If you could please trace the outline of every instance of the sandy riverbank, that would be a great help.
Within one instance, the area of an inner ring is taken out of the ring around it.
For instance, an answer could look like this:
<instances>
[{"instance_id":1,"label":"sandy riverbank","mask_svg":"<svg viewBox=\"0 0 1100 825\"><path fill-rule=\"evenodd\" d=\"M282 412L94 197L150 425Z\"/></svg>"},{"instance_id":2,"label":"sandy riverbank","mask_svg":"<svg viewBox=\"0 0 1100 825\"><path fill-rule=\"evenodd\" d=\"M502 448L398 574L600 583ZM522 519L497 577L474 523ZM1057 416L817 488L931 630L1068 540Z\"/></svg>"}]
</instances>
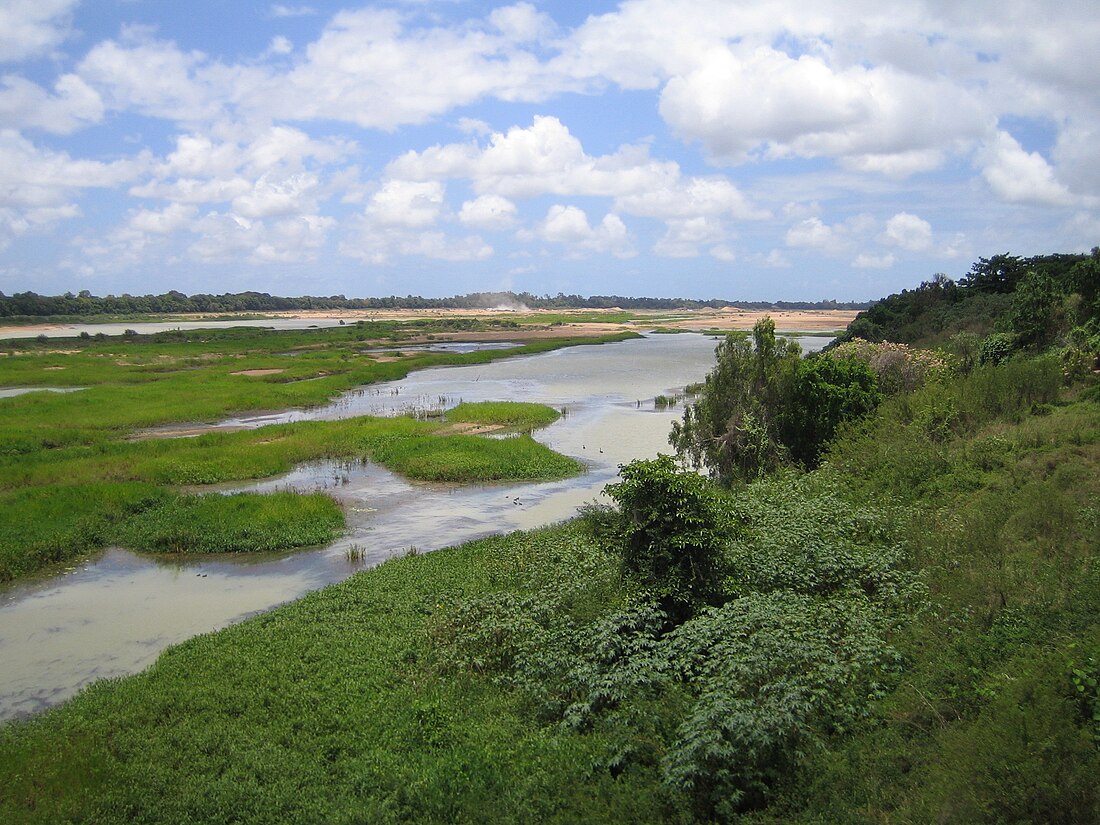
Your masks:
<instances>
[{"instance_id":1,"label":"sandy riverbank","mask_svg":"<svg viewBox=\"0 0 1100 825\"><path fill-rule=\"evenodd\" d=\"M471 334L452 333L453 339L512 340L611 333L626 330L644 331L659 328L672 328L688 330L731 329L749 330L762 317L771 315L779 332L829 332L845 328L858 312L852 310L748 310L726 307L720 309L676 310L630 310L631 320L623 322L614 317L624 312L618 309L596 310L587 309L519 312L502 309L455 309L321 310L266 313L270 318L333 325L342 320L346 325L357 321L416 320L473 317L505 319L512 318L523 322L520 330L512 329L501 335L483 332ZM0 338L31 337L39 335L76 335L73 331L83 325L54 323L0 327ZM196 314L170 317L174 321L196 324L208 321L219 326L232 326L233 317L222 315L215 317ZM554 326L537 324L541 314L563 322ZM142 322L133 321L128 325L139 329ZM602 315L608 316L606 323L597 319ZM568 321L574 315L578 321Z\"/></svg>"}]
</instances>

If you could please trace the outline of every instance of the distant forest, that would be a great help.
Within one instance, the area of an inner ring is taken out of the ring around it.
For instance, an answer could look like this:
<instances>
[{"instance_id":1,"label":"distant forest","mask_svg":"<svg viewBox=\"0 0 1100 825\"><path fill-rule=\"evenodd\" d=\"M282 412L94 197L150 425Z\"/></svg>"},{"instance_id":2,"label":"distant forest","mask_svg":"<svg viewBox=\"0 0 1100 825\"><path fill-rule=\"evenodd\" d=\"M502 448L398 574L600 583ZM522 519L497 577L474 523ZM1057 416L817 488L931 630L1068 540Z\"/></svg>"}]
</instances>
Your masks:
<instances>
[{"instance_id":1,"label":"distant forest","mask_svg":"<svg viewBox=\"0 0 1100 825\"><path fill-rule=\"evenodd\" d=\"M715 308L730 306L746 309L866 309L871 303L826 301L810 302L752 302L717 299L706 300L612 296L548 295L538 296L525 292L481 292L447 298L426 298L418 296L363 298L347 298L343 295L282 297L256 292L186 295L175 290L158 295L93 296L87 290L58 296L43 296L29 291L8 296L0 292L0 319L26 319L152 314L211 313L255 313L302 310L432 309L485 309L504 306L519 309L682 309Z\"/></svg>"}]
</instances>

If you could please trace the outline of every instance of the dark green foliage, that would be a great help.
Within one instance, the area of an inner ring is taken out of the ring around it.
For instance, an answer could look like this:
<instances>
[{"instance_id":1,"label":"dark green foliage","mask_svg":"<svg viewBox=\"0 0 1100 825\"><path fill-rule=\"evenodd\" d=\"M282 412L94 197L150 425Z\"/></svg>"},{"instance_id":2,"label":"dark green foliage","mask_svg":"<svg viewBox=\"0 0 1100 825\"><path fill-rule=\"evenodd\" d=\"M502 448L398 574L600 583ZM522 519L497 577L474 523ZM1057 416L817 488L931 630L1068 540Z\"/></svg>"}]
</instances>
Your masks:
<instances>
[{"instance_id":1,"label":"dark green foliage","mask_svg":"<svg viewBox=\"0 0 1100 825\"><path fill-rule=\"evenodd\" d=\"M906 290L878 301L858 315L837 342L844 342L859 338L873 342L889 341L926 346L944 345L953 336L963 331L985 337L1011 312L1013 294L1029 272L1035 272L1041 279L1052 282L1060 293L1067 294L1082 290L1077 281L1088 280L1087 274L1075 269L1089 259L1082 255L1053 254L1024 258L1005 254L980 259L957 284L942 274L912 290Z\"/></svg>"},{"instance_id":2,"label":"dark green foliage","mask_svg":"<svg viewBox=\"0 0 1100 825\"><path fill-rule=\"evenodd\" d=\"M1082 697L1100 640L1100 582L1094 556L1100 540L1100 412L1093 403L1058 403L1058 363L1049 358L980 368L968 379L950 381L936 388L943 405L956 411L944 440L932 440L920 411L935 402L931 395L885 402L877 417L836 443L827 458L827 474L840 473L838 481L861 488L864 501L883 495L898 503L906 543L928 586L930 607L892 639L909 664L898 690L882 702L882 723L821 754L787 789L768 822L830 823L852 821L980 823L1100 822L1100 748L1095 747L1094 709ZM1055 403L1040 415L1029 414L1041 396Z\"/></svg>"},{"instance_id":3,"label":"dark green foliage","mask_svg":"<svg viewBox=\"0 0 1100 825\"><path fill-rule=\"evenodd\" d=\"M1036 272L1049 277L1057 283L1064 284L1071 276L1071 270L1086 257L1078 254L1054 254L1022 258L1008 254L1001 254L988 258L981 258L973 264L969 273L960 282L960 286L968 292L985 293L1012 294L1030 272Z\"/></svg>"},{"instance_id":4,"label":"dark green foliage","mask_svg":"<svg viewBox=\"0 0 1100 825\"><path fill-rule=\"evenodd\" d=\"M682 458L696 468L707 467L712 477L725 484L761 478L791 460L807 467L814 467L822 450L843 422L858 418L872 411L882 399L874 372L866 364L853 358L801 358L798 344L775 338L773 321L767 317L754 326L752 345L742 337L729 336L716 348L716 365L696 394L697 400L686 407L682 420L674 423L668 440Z\"/></svg>"},{"instance_id":5,"label":"dark green foliage","mask_svg":"<svg viewBox=\"0 0 1100 825\"><path fill-rule=\"evenodd\" d=\"M861 602L869 601L891 615L900 616L919 601L920 588L914 582L905 548L895 540L895 523L903 513L852 500L835 474L821 472L798 476L792 471L753 485L750 495L737 496L732 502L732 517L741 526L742 537L730 546L726 586L729 596L787 591L818 597L850 596Z\"/></svg>"},{"instance_id":6,"label":"dark green foliage","mask_svg":"<svg viewBox=\"0 0 1100 825\"><path fill-rule=\"evenodd\" d=\"M1071 272L1069 279L1070 290L1080 296L1080 301L1076 308L1076 327L1070 332L1071 350L1079 354L1080 370L1070 370L1083 376L1095 369L1100 361L1100 247L1093 249L1090 256L1076 265Z\"/></svg>"},{"instance_id":7,"label":"dark green foliage","mask_svg":"<svg viewBox=\"0 0 1100 825\"><path fill-rule=\"evenodd\" d=\"M815 466L822 451L833 438L841 424L857 419L873 411L881 401L882 396L878 389L875 375L868 365L859 360L824 357L813 357L802 361L788 402L784 405L780 429L782 441L790 452L791 458L807 467Z\"/></svg>"},{"instance_id":8,"label":"dark green foliage","mask_svg":"<svg viewBox=\"0 0 1100 825\"><path fill-rule=\"evenodd\" d=\"M1086 320L1100 315L1100 247L1094 247L1089 257L1082 260L1075 264L1070 273L1068 279L1069 290L1081 294L1085 310L1085 317L1081 320Z\"/></svg>"},{"instance_id":9,"label":"dark green foliage","mask_svg":"<svg viewBox=\"0 0 1100 825\"><path fill-rule=\"evenodd\" d=\"M852 728L867 714L868 700L883 695L883 674L897 666L897 658L881 638L881 616L859 600L824 600L782 591L739 598L720 608L707 610L669 635L667 647L681 677L688 684L695 699L661 765L665 786L686 792L698 821L728 821L739 811L758 807L767 799L772 785L795 769L808 752L822 745L829 735Z\"/></svg>"},{"instance_id":10,"label":"dark green foliage","mask_svg":"<svg viewBox=\"0 0 1100 825\"><path fill-rule=\"evenodd\" d=\"M752 480L773 471L786 460L787 450L781 439L780 424L785 402L789 397L799 369L800 349L796 342L776 339L774 321L765 317L754 326L751 343L740 336L729 335L716 347L716 366L708 375L697 400L686 408L682 421L674 422L669 441L679 455L697 468L705 466L714 478L727 485L735 480Z\"/></svg>"},{"instance_id":11,"label":"dark green foliage","mask_svg":"<svg viewBox=\"0 0 1100 825\"><path fill-rule=\"evenodd\" d=\"M1095 655L1077 655L1067 663L1067 669L1072 689L1076 695L1079 711L1086 727L1091 727L1093 741L1100 749L1100 651Z\"/></svg>"},{"instance_id":12,"label":"dark green foliage","mask_svg":"<svg viewBox=\"0 0 1100 825\"><path fill-rule=\"evenodd\" d=\"M1064 306L1066 296L1061 287L1050 274L1042 271L1030 271L1020 280L1013 295L1011 312L1008 317L1008 325L1016 338L1016 346L1028 349L1043 350L1069 329Z\"/></svg>"},{"instance_id":13,"label":"dark green foliage","mask_svg":"<svg viewBox=\"0 0 1100 825\"><path fill-rule=\"evenodd\" d=\"M978 351L978 364L998 366L1012 355L1016 345L1016 339L1013 334L1001 332L996 332L989 335L981 341Z\"/></svg>"},{"instance_id":14,"label":"dark green foliage","mask_svg":"<svg viewBox=\"0 0 1100 825\"><path fill-rule=\"evenodd\" d=\"M680 606L713 599L719 593L720 563L724 545L729 541L728 524L717 491L703 478L694 472L678 471L672 457L661 456L654 460L633 462L620 468L621 481L606 488L606 492L619 506L620 516L616 538L625 573L638 581L643 589L657 597L671 611L679 610Z\"/></svg>"},{"instance_id":15,"label":"dark green foliage","mask_svg":"<svg viewBox=\"0 0 1100 825\"><path fill-rule=\"evenodd\" d=\"M738 495L712 501L741 526L726 535L727 598L721 607L700 607L690 616L672 615L649 600L651 588L624 581L628 604L608 607L593 619L578 608L578 590L590 584L591 574L565 579L522 600L504 591L460 603L441 626L436 646L444 669L476 673L519 695L533 717L586 735L607 749L600 763L623 783L652 772L660 780L667 813L689 811L691 821L724 820L765 803L773 785L834 736L864 724L872 699L883 695L899 662L885 636L921 598L921 589L904 569L905 553L890 543L891 521L886 511L852 508L832 485L780 477L738 489ZM674 469L666 460L631 464L636 473L646 470L668 478ZM651 490L674 500L674 492ZM607 543L614 554L622 547Z\"/></svg>"},{"instance_id":16,"label":"dark green foliage","mask_svg":"<svg viewBox=\"0 0 1100 825\"><path fill-rule=\"evenodd\" d=\"M945 276L939 275L916 288L892 295L875 303L860 314L838 338L840 344L858 338L876 343L891 341L896 343L925 344L937 343L962 330L982 335L991 331L995 320L1003 314L1010 302L1010 296L993 293L980 293L964 290Z\"/></svg>"},{"instance_id":17,"label":"dark green foliage","mask_svg":"<svg viewBox=\"0 0 1100 825\"><path fill-rule=\"evenodd\" d=\"M988 258L981 258L973 264L969 272L961 281L962 287L978 292L1010 294L1015 290L1017 284L1028 271L1028 263L1017 256L1006 254L1001 254Z\"/></svg>"}]
</instances>

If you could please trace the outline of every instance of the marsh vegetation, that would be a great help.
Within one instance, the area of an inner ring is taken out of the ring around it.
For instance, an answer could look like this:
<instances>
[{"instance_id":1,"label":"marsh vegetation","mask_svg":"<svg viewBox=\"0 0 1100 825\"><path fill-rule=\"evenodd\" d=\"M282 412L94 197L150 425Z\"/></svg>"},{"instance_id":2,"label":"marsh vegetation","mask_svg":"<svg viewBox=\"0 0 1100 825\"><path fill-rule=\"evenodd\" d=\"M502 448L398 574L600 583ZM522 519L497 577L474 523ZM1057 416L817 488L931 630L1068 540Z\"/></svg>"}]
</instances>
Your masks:
<instances>
[{"instance_id":1,"label":"marsh vegetation","mask_svg":"<svg viewBox=\"0 0 1100 825\"><path fill-rule=\"evenodd\" d=\"M573 340L534 341L511 349L457 353L415 352L394 362L361 354L364 342L404 340L452 328L454 323L364 324L338 329L280 333L253 329L171 333L84 341L61 348L32 339L8 343L0 374L4 383L21 386L52 385L84 387L79 393L30 393L0 400L6 411L0 426L0 582L18 577L110 544L160 551L259 551L318 544L330 540L343 524L336 504L314 497L205 496L172 492L177 488L274 476L306 461L328 458L376 461L410 478L460 482L558 479L580 472L582 466L523 435L505 440L445 432L443 422L398 418L300 422L257 431L213 432L193 438L156 438L148 429L181 422L214 421L242 411L316 405L351 387L403 376L413 369L450 364L484 363L509 355L526 354L577 343ZM547 407L502 404L471 407L453 417L522 432L552 422L559 413ZM202 541L184 540L188 521L212 530Z\"/></svg>"}]
</instances>

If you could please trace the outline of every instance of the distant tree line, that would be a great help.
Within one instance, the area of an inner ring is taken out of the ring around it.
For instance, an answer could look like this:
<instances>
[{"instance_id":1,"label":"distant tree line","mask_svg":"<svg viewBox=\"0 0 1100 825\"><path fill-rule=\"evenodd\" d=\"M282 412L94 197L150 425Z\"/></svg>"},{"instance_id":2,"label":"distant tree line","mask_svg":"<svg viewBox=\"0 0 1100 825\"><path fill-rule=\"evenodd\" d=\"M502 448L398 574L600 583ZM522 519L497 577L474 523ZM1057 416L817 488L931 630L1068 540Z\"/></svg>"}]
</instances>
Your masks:
<instances>
[{"instance_id":1,"label":"distant tree line","mask_svg":"<svg viewBox=\"0 0 1100 825\"><path fill-rule=\"evenodd\" d=\"M692 309L731 306L748 309L862 309L870 304L830 300L814 302L749 302L720 299L701 300L677 298L657 298L595 295L587 297L564 294L537 296L527 292L480 292L446 298L427 298L413 295L347 299L344 295L283 297L252 291L238 293L186 295L174 290L158 295L119 295L95 296L86 291L49 297L28 291L8 296L0 291L0 318L83 317L109 315L208 313L257 313L278 311L319 310L450 309L483 309L501 306L536 309Z\"/></svg>"}]
</instances>

